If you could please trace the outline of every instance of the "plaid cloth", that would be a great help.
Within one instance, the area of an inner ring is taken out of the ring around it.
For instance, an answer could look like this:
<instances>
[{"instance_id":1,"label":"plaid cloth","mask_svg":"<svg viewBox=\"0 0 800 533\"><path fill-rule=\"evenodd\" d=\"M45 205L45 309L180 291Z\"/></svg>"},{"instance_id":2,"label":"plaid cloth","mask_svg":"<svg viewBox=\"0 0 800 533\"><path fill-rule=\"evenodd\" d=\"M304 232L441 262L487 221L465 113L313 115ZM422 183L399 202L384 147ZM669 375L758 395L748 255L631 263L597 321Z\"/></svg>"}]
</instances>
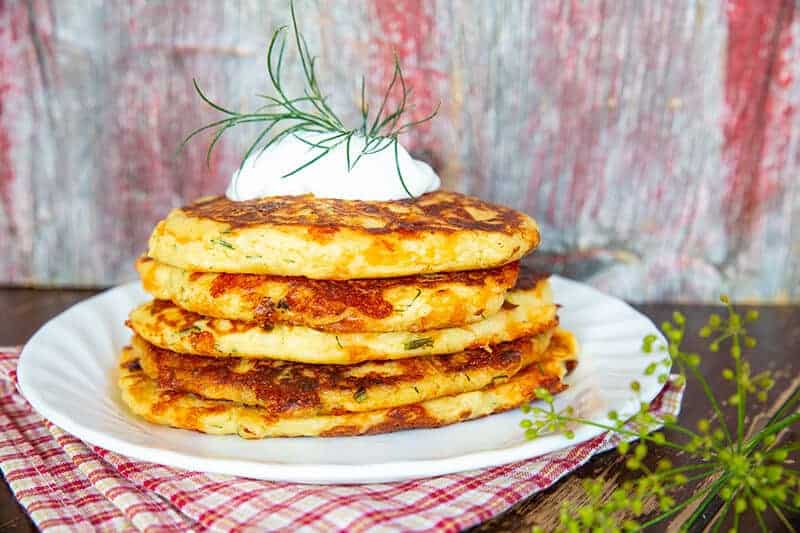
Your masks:
<instances>
[{"instance_id":1,"label":"plaid cloth","mask_svg":"<svg viewBox=\"0 0 800 533\"><path fill-rule=\"evenodd\" d=\"M18 349L1 349L0 354L0 466L15 495L41 530L174 531L255 531L274 530L297 531L458 531L489 519L531 495L546 488L596 455L619 442L615 435L604 434L570 448L514 464L427 479L394 483L347 486L319 486L254 480L186 471L131 459L85 443L43 420L27 403L16 389L16 368ZM668 384L651 406L655 414L679 413L683 390Z\"/></svg>"}]
</instances>

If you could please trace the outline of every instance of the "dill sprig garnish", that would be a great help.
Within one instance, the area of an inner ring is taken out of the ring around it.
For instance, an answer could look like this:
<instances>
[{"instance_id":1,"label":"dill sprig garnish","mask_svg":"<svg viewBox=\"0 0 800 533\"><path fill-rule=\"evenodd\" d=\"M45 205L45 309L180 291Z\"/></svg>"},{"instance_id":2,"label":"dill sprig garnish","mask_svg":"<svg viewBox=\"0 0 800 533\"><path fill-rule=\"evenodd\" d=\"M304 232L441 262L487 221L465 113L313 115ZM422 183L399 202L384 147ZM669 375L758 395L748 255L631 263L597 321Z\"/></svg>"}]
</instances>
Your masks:
<instances>
[{"instance_id":1,"label":"dill sprig garnish","mask_svg":"<svg viewBox=\"0 0 800 533\"><path fill-rule=\"evenodd\" d=\"M748 333L749 323L758 320L758 312L752 310L743 315L734 309L726 295L720 299L727 309L727 318L713 313L698 333L701 338L710 338L709 351L716 352L727 344L733 367L722 370L722 376L735 390L727 399L718 397L700 368L701 354L686 351L682 344L688 329L685 316L678 311L660 327L668 342L660 343L654 333L643 338L642 353L656 355L663 351L663 358L652 362L643 370L646 376L657 374L659 383L670 381L669 369L676 365L679 373L671 383L683 388L689 378L700 385L714 414L713 419L700 419L694 427L681 424L675 416L657 417L649 412L650 403L642 401L639 410L629 417L615 411L607 413L608 423L581 418L571 406L557 411L551 394L543 388L535 392L546 406L523 406L523 411L533 416L520 422L530 440L552 432L560 432L573 439L575 425L593 426L617 433L622 439L616 449L626 458L625 467L641 475L627 480L609 495L604 478L584 480L587 503L564 502L557 531L642 531L686 510L686 516L681 517L680 531L695 530L704 514L718 501L722 507L706 528L717 532L731 514L731 532L738 531L743 512L752 511L762 531L768 530L762 514L772 511L788 531L796 531L790 521L800 510L800 475L795 466L800 445L797 441L781 442L785 432L800 425L800 393L794 392L764 425L758 423L758 417L747 416L747 405L754 398L763 403L776 382L768 371L753 375L749 364L743 357L743 350L756 348L757 340ZM657 461L645 461L651 447L670 448L678 452L685 464L675 467L666 457ZM693 489L683 501L676 501L672 494L686 485ZM724 407L736 411L735 427L728 427ZM642 385L634 380L629 387L638 394ZM670 432L650 432L661 425ZM709 480L701 485L689 485L700 480Z\"/></svg>"},{"instance_id":2,"label":"dill sprig garnish","mask_svg":"<svg viewBox=\"0 0 800 533\"><path fill-rule=\"evenodd\" d=\"M399 136L416 126L432 119L438 113L439 103L429 115L419 120L403 122L404 114L412 108L408 100L411 89L406 86L398 56L394 56L394 71L376 114L371 115L368 102L365 79L361 79L361 123L355 128L348 128L331 108L319 85L316 69L316 57L310 53L305 38L298 28L294 2L290 2L292 36L300 58L305 85L303 96L290 97L286 94L281 78L284 57L288 36L288 26L282 26L274 31L267 50L267 73L275 95L261 94L257 96L267 102L252 112L240 113L213 102L201 89L196 79L193 79L194 88L205 103L227 116L190 132L181 147L197 135L208 130L214 130L206 155L206 161L209 166L212 151L221 137L228 129L241 124L261 124L262 128L243 156L239 170L252 155L257 157L275 143L290 135L316 150L312 158L283 175L281 179L292 176L318 161L344 143L347 171L352 170L362 157L393 148L396 172L404 191L410 198L414 197L407 187L401 171L399 157ZM363 137L363 147L353 152L350 147L354 137ZM395 89L400 91L400 101L394 108L388 104ZM313 141L304 138L304 134L313 136Z\"/></svg>"}]
</instances>

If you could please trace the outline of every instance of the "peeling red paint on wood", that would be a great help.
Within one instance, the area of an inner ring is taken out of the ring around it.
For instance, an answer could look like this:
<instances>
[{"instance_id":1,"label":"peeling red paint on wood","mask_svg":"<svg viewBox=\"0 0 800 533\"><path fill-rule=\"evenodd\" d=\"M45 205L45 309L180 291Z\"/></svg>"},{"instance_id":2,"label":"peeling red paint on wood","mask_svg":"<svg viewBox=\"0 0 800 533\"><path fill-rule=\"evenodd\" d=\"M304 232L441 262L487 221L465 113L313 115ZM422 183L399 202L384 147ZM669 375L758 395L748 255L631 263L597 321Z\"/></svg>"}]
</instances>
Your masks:
<instances>
[{"instance_id":1,"label":"peeling red paint on wood","mask_svg":"<svg viewBox=\"0 0 800 533\"><path fill-rule=\"evenodd\" d=\"M417 0L377 0L370 3L368 13L377 25L377 32L370 35L370 65L369 88L372 95L382 95L393 77L395 53L402 64L405 83L412 92L412 105L404 116L404 121L419 121L431 113L440 99L435 86L445 75L435 68L435 16L433 3ZM430 133L431 123L424 123L404 137L404 142L411 150L431 153L439 148L439 142ZM394 107L399 103L400 91L394 90L390 102Z\"/></svg>"},{"instance_id":2,"label":"peeling red paint on wood","mask_svg":"<svg viewBox=\"0 0 800 533\"><path fill-rule=\"evenodd\" d=\"M543 6L529 5L544 21L542 33L537 35L530 46L559 51L553 54L544 54L534 65L533 75L543 83L555 83L558 87L555 106L560 109L588 109L588 112L566 114L555 135L538 149L547 153L537 152L532 170L530 191L535 192L555 176L559 176L559 186L551 188L546 201L547 220L557 225L567 224L591 201L600 202L604 193L600 180L595 179L598 169L605 167L605 155L598 145L599 131L604 125L597 115L605 113L604 102L616 96L597 94L597 77L605 75L593 68L603 43L599 34L588 31L603 21L604 5L570 1L567 10L564 4L551 3ZM573 151L577 156L556 160L554 168L538 165L554 150L561 152ZM532 132L541 126L541 116L534 115L530 124ZM570 200L565 204L558 200L559 195L565 195Z\"/></svg>"},{"instance_id":3,"label":"peeling red paint on wood","mask_svg":"<svg viewBox=\"0 0 800 533\"><path fill-rule=\"evenodd\" d=\"M730 0L727 9L728 30L725 89L725 101L729 108L724 127L725 138L724 155L730 167L725 190L726 228L734 241L750 239L757 225L762 222L764 208L769 200L783 191L779 171L786 161L790 129L797 126L794 115L794 106L782 99L782 94L791 83L796 66L786 55L792 45L791 26L794 21L796 8L794 0Z\"/></svg>"},{"instance_id":4,"label":"peeling red paint on wood","mask_svg":"<svg viewBox=\"0 0 800 533\"><path fill-rule=\"evenodd\" d=\"M342 3L297 0L300 25L320 60L325 92L334 95L334 107L355 117L361 72L366 73L374 109L392 74L393 49L399 54L417 106L410 116L421 119L442 98L441 116L403 141L441 170L446 186L525 210L541 221L545 243L536 257L544 264L631 299L672 298L712 299L723 286L740 298L800 299L800 179L800 126L795 109L800 103L798 23L795 6L787 0L711 2L681 1L615 3L602 0L504 3L413 0ZM0 67L0 164L7 167L0 178L0 283L106 284L134 277L131 261L144 247L152 224L173 206L204 194L222 191L254 131L243 129L226 133L208 170L204 161L207 138L193 141L177 156L174 151L188 132L218 117L192 93L193 76L213 99L242 110L259 106L255 94L265 91L264 52L272 29L287 22L287 11L259 3L174 1L83 4L0 0ZM300 85L300 73L290 67L283 78L295 91Z\"/></svg>"},{"instance_id":5,"label":"peeling red paint on wood","mask_svg":"<svg viewBox=\"0 0 800 533\"><path fill-rule=\"evenodd\" d=\"M11 121L8 117L9 113L8 106L8 95L14 88L12 84L15 77L15 69L13 53L13 42L15 38L11 27L4 25L0 27L0 202L3 212L7 214L8 232L12 238L16 233L16 226L14 217L12 216L13 210L11 187L14 179L14 171L11 159L11 139L9 130L11 126ZM9 15L10 5L3 1L0 5L0 17L4 18Z\"/></svg>"},{"instance_id":6,"label":"peeling red paint on wood","mask_svg":"<svg viewBox=\"0 0 800 533\"><path fill-rule=\"evenodd\" d=\"M13 189L16 177L12 157L14 120L12 114L11 97L21 91L19 72L24 68L20 61L17 43L21 38L19 28L27 26L27 14L18 3L0 1L0 231L9 244L8 246L0 246L0 252L10 257L5 269L0 270L0 275L6 278L24 277L23 266L17 258L20 250L13 250L11 243L19 242L18 208L15 204Z\"/></svg>"},{"instance_id":7,"label":"peeling red paint on wood","mask_svg":"<svg viewBox=\"0 0 800 533\"><path fill-rule=\"evenodd\" d=\"M210 165L206 165L206 148L208 137L198 139L179 150L181 139L202 124L200 116L211 115L198 98L192 84L194 47L176 46L177 37L163 41L154 39L151 26L140 21L169 20L178 17L207 24L211 33L212 18L206 7L195 2L183 2L167 5L155 5L139 2L120 23L129 29L127 47L117 59L110 90L116 97L111 100L113 121L109 126L109 155L105 160L107 202L102 205L105 219L114 222L105 227L107 242L125 243L128 247L121 255L118 250L108 250L107 262L126 261L144 250L153 223L184 198L193 198L218 192L228 179L232 167L219 164L227 160L226 138L220 141L211 155Z\"/></svg>"}]
</instances>

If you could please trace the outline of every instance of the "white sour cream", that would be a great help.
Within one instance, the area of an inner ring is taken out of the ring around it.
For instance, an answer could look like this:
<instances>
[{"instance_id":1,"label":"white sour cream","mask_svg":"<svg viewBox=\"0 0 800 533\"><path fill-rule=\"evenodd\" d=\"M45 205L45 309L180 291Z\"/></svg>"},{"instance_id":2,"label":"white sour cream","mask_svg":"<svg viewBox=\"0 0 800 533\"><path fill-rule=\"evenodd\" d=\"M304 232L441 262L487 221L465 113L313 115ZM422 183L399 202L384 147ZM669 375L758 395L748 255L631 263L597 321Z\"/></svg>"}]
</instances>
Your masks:
<instances>
[{"instance_id":1,"label":"white sour cream","mask_svg":"<svg viewBox=\"0 0 800 533\"><path fill-rule=\"evenodd\" d=\"M274 144L261 154L256 153L247 160L242 168L234 173L225 194L232 201L241 201L270 196L312 194L318 197L350 200L385 201L410 198L398 176L393 144L376 153L364 154L348 172L346 143L341 143L312 164L289 176L284 176L320 155L324 149L312 146L290 134ZM441 183L440 179L429 165L411 157L402 145L398 145L398 160L405 186L414 197L437 190ZM351 164L358 157L365 145L365 137L353 136L349 148ZM303 134L303 140L317 144L331 134Z\"/></svg>"}]
</instances>

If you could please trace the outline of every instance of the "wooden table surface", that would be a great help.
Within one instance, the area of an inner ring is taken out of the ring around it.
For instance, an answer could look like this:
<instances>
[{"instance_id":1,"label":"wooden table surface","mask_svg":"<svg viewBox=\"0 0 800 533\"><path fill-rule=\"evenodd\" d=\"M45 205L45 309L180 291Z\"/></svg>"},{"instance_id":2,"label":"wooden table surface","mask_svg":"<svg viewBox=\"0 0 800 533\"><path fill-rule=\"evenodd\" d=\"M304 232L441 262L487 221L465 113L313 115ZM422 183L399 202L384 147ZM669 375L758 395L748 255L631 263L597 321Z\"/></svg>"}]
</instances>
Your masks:
<instances>
[{"instance_id":1,"label":"wooden table surface","mask_svg":"<svg viewBox=\"0 0 800 533\"><path fill-rule=\"evenodd\" d=\"M800 306L756 306L762 316L752 329L759 341L758 349L748 355L754 373L770 368L775 374L776 386L768 402L760 406L749 421L757 423L766 415L777 410L800 385ZM579 503L583 501L581 479L605 476L610 489L630 477L618 455L612 452L594 458L581 468L552 487L517 505L505 513L473 529L480 532L501 531L530 531L531 525L538 524L549 529L556 524L562 501L569 500ZM0 289L0 307L3 311L0 327L0 345L22 344L45 321L72 304L92 295L93 291L57 290ZM35 531L35 527L13 497L5 483L0 483L0 531L26 532ZM680 308L687 317L692 330L698 329L709 313L714 310L713 306L661 304L649 304L635 306L658 323L669 317L674 308ZM693 426L699 418L710 417L710 409L700 389L690 381L685 396L681 417L682 423ZM720 376L721 370L729 365L729 356L719 353L705 355L702 368L715 390L727 390L728 384ZM689 336L686 348L705 354L704 343L695 336ZM647 460L653 463L665 455L676 463L680 463L680 458L664 451L652 454ZM769 514L769 531L781 531L781 524ZM783 436L786 440L799 439L797 426ZM693 491L695 487L687 487L675 495L678 500ZM756 524L744 522L741 531L756 531ZM703 520L706 524L714 517L710 512ZM670 524L662 524L654 530L666 530ZM795 523L800 524L800 517L793 517Z\"/></svg>"}]
</instances>

